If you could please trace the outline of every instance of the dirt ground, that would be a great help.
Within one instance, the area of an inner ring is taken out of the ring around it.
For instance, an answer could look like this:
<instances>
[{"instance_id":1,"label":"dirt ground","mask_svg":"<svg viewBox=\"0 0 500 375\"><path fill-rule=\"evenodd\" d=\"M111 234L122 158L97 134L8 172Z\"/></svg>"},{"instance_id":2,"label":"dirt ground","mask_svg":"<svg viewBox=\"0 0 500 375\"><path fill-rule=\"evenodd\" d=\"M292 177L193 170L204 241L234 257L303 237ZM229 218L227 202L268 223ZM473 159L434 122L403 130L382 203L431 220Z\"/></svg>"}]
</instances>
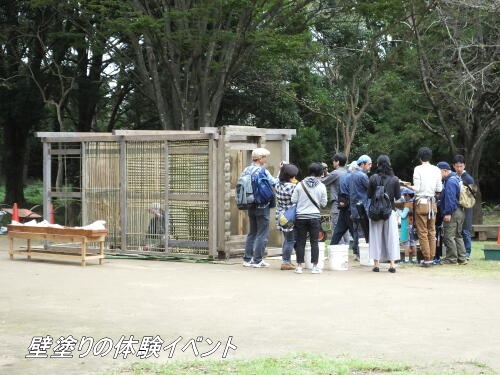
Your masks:
<instances>
[{"instance_id":1,"label":"dirt ground","mask_svg":"<svg viewBox=\"0 0 500 375\"><path fill-rule=\"evenodd\" d=\"M271 260L269 269L244 268L238 260L225 264L155 261L122 259L106 259L103 266L91 261L87 267L80 267L78 263L40 260L28 261L19 255L12 262L8 256L6 239L3 235L0 241L0 374L97 374L141 359L121 352L113 359L115 348L105 356L90 354L80 359L88 346L77 349L83 337L93 337L94 343L108 337L116 346L121 336L140 340L148 336L160 336L165 346L182 336L171 359L168 351L161 351L156 362L196 358L189 341L196 342L200 355L214 349L220 340L220 347L204 359L221 359L230 335L237 349L228 349L227 358L249 358L305 351L327 353L333 356L346 355L351 357L397 361L416 366L438 365L461 361L479 361L500 372L500 276L451 276L440 273L439 269L404 268L391 275L384 267L378 275L352 261L348 271L325 271L321 275L301 274L279 270L280 259ZM49 358L26 358L33 337L53 337L53 344L46 352ZM66 339L70 336L78 340L72 358L50 358L59 337Z\"/></svg>"}]
</instances>

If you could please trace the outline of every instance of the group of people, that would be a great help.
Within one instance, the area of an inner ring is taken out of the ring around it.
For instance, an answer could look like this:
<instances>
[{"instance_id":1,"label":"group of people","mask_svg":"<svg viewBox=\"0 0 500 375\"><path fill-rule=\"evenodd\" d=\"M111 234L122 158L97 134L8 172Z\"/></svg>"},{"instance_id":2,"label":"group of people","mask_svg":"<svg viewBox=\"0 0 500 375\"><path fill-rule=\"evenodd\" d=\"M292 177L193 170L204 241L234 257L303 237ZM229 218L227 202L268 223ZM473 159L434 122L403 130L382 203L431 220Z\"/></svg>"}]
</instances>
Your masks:
<instances>
[{"instance_id":1,"label":"group of people","mask_svg":"<svg viewBox=\"0 0 500 375\"><path fill-rule=\"evenodd\" d=\"M418 152L419 165L414 168L413 183L402 181L395 175L388 155L380 155L377 159L375 172L369 177L373 160L367 155L363 155L347 166L347 157L339 152L332 157L333 172L325 173L325 166L318 162L310 164L307 177L297 183L298 169L294 164L281 163L278 177L274 177L267 171L268 178L275 190L276 226L283 234L281 269L303 273L306 242L310 242L312 267L311 273L320 274L318 236L321 229L321 208L326 208L328 197L331 205L330 218L332 233L331 245L348 242L350 234L355 260L359 260L359 239L364 238L369 245L369 257L374 260L373 272L380 272L380 261L389 261L388 272L395 273L397 264L400 259L400 243L404 248L405 258L412 262L419 244L423 256L422 267L431 267L436 264L467 264L471 251L472 209L459 206L460 182L470 186L475 182L465 170L465 161L463 155L456 155L452 162L455 173L448 162L442 161L435 165L431 164L432 152L428 147L421 147ZM260 268L270 266L263 259L268 236L271 202L252 207L248 210L249 228L243 260L243 266ZM382 185L392 207L390 215L385 219L369 219L367 213L377 190ZM263 148L258 148L252 151L252 164L242 173L249 173L257 168L265 167L269 151ZM296 218L294 227L281 227L279 220L280 215L296 204ZM440 260L441 253L436 254L437 242L436 222L442 229L442 239L447 255ZM291 256L294 249L296 253L296 265L292 264Z\"/></svg>"}]
</instances>

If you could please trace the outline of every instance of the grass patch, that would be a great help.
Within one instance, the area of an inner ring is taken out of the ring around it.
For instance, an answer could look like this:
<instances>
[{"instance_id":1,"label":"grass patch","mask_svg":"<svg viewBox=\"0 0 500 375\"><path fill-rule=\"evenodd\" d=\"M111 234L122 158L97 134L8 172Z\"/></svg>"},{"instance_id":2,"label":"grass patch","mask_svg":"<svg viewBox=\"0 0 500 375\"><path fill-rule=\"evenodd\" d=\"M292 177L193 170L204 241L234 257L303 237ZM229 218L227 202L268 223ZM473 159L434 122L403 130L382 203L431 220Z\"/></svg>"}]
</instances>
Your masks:
<instances>
[{"instance_id":1,"label":"grass patch","mask_svg":"<svg viewBox=\"0 0 500 375\"><path fill-rule=\"evenodd\" d=\"M463 266L445 265L447 266L439 266L440 271L442 271L447 274L455 274L466 275L483 276L500 275L500 261L486 261L484 258L484 254L483 249L485 244L497 243L493 241L474 241L473 239L472 246L471 259L467 265Z\"/></svg>"},{"instance_id":2,"label":"grass patch","mask_svg":"<svg viewBox=\"0 0 500 375\"><path fill-rule=\"evenodd\" d=\"M484 254L483 249L485 244L490 244L497 243L494 241L478 241L472 240L472 248L471 257L469 262L466 266L452 265L443 265L433 266L436 272L428 273L434 275L444 275L481 276L500 276L500 261L486 261L484 258ZM406 265L402 264L399 266L403 269L411 269L417 267L414 265Z\"/></svg>"},{"instance_id":3,"label":"grass patch","mask_svg":"<svg viewBox=\"0 0 500 375\"><path fill-rule=\"evenodd\" d=\"M429 375L433 374L448 375L455 375L459 374L466 375L478 374L491 375L495 374L492 370L483 364L475 362L459 362L451 364L442 364L425 367L414 368L405 364L381 361L346 358L332 358L324 354L298 353L285 356L260 358L248 360L235 359L221 360L211 360L177 361L164 364L149 362L137 362L114 371L104 373L108 375L123 375L127 374L141 375L200 374L221 375L226 374L249 375L280 375L284 374L303 375L330 374L328 375L371 374L412 375L420 374Z\"/></svg>"}]
</instances>

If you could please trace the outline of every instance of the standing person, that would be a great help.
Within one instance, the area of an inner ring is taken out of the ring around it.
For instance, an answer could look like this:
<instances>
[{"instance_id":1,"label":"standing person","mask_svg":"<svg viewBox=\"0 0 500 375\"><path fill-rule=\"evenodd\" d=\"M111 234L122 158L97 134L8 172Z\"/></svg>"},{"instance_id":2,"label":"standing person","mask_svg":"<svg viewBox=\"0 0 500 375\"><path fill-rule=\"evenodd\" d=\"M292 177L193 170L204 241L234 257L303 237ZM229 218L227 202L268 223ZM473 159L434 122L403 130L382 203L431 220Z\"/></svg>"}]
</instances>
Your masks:
<instances>
[{"instance_id":1,"label":"standing person","mask_svg":"<svg viewBox=\"0 0 500 375\"><path fill-rule=\"evenodd\" d=\"M164 249L163 245L165 236L165 211L161 207L160 203L156 202L151 204L149 211L151 218L149 223L146 237L147 243L143 248L147 251L156 248Z\"/></svg>"},{"instance_id":2,"label":"standing person","mask_svg":"<svg viewBox=\"0 0 500 375\"><path fill-rule=\"evenodd\" d=\"M450 165L446 161L441 161L436 165L440 170L444 182L444 186L441 193L440 204L440 210L443 221L443 241L446 248L446 257L440 264L459 264L463 265L467 264L466 256L466 252L462 235L462 228L465 216L463 208L459 205L460 183L460 179L451 169Z\"/></svg>"},{"instance_id":3,"label":"standing person","mask_svg":"<svg viewBox=\"0 0 500 375\"><path fill-rule=\"evenodd\" d=\"M320 230L320 207L325 207L327 203L327 194L325 185L320 180L323 174L323 166L319 163L313 163L309 165L309 176L296 186L291 198L292 203L297 204L297 210L295 227L297 244L296 249L297 262L296 273L302 273L302 268L304 261L304 257L306 241L308 234L310 239L311 250L312 274L318 274L322 271L318 268L319 252L318 237Z\"/></svg>"},{"instance_id":4,"label":"standing person","mask_svg":"<svg viewBox=\"0 0 500 375\"><path fill-rule=\"evenodd\" d=\"M348 236L347 230L354 239L354 234L353 225L350 213L349 190L349 180L352 174L352 171L357 168L357 161L353 161L350 165L346 173L340 178L338 201L337 205L339 209L339 214L337 222L333 230L332 239L330 245L338 245L344 236ZM354 251L355 257L360 256L358 252Z\"/></svg>"},{"instance_id":5,"label":"standing person","mask_svg":"<svg viewBox=\"0 0 500 375\"><path fill-rule=\"evenodd\" d=\"M466 251L466 256L467 260L470 260L472 240L471 235L472 229L472 225L473 207L469 208L464 208L465 219L463 225L462 233L464 244ZM474 185L474 179L470 174L465 171L466 166L464 156L457 154L453 159L453 168L456 174L461 180L465 185L470 186Z\"/></svg>"},{"instance_id":6,"label":"standing person","mask_svg":"<svg viewBox=\"0 0 500 375\"><path fill-rule=\"evenodd\" d=\"M270 216L270 203L265 203L260 205L255 205L248 209L249 229L245 246L245 252L243 258L243 266L260 268L269 266L269 264L263 260L263 257L268 240L268 235ZM257 173L261 168L265 168L267 157L271 153L266 148L257 148L252 151L252 164L246 167L242 174L250 174ZM272 176L266 168L265 170L266 176L274 187L278 183L278 179Z\"/></svg>"},{"instance_id":7,"label":"standing person","mask_svg":"<svg viewBox=\"0 0 500 375\"><path fill-rule=\"evenodd\" d=\"M395 262L400 259L399 236L397 214L395 210L395 198L400 199L401 194L400 189L399 178L395 176L391 166L389 157L386 155L380 155L377 160L377 172L370 177L368 186L367 195L369 199L373 198L378 185L384 185L386 194L387 194L392 205L392 212L388 219L375 221L371 219L369 221L369 230L370 234L369 249L370 258L374 260L374 266L372 270L379 273L380 260L389 260L390 263L389 272L396 273Z\"/></svg>"},{"instance_id":8,"label":"standing person","mask_svg":"<svg viewBox=\"0 0 500 375\"><path fill-rule=\"evenodd\" d=\"M419 148L417 156L422 164L414 168L413 185L406 186L415 191L414 213L416 229L423 257L422 267L431 267L436 253L436 229L435 225L437 209L436 200L436 196L442 189L442 184L441 173L438 167L431 164L432 152L430 148L426 147Z\"/></svg>"},{"instance_id":9,"label":"standing person","mask_svg":"<svg viewBox=\"0 0 500 375\"><path fill-rule=\"evenodd\" d=\"M347 173L345 166L347 160L346 156L342 153L336 153L332 158L332 163L334 170L320 180L326 186L330 193L329 197L331 205L330 214L330 222L332 234L334 231L334 229L338 221L339 215L340 210L338 204L338 200L340 185L340 181L343 175ZM349 239L347 234L344 234L343 239L344 239L344 243L348 243Z\"/></svg>"},{"instance_id":10,"label":"standing person","mask_svg":"<svg viewBox=\"0 0 500 375\"><path fill-rule=\"evenodd\" d=\"M349 179L350 211L353 224L353 249L355 256L355 260L359 260L359 238L364 238L366 237L362 227L362 219L360 215L356 204L361 203L367 211L368 209L369 200L367 194L369 180L367 175L371 169L372 161L368 155L362 155L357 159L358 168L352 171L352 175Z\"/></svg>"},{"instance_id":11,"label":"standing person","mask_svg":"<svg viewBox=\"0 0 500 375\"><path fill-rule=\"evenodd\" d=\"M296 186L293 182L298 173L298 168L292 164L286 164L281 167L279 175L279 183L275 186L276 192L276 209L275 213L276 223L276 228L283 233L282 256L282 261L281 270L291 270L296 268L291 261L291 255L295 242L295 238L294 227L282 227L279 223L279 219L280 215L292 206L291 198Z\"/></svg>"},{"instance_id":12,"label":"standing person","mask_svg":"<svg viewBox=\"0 0 500 375\"><path fill-rule=\"evenodd\" d=\"M413 259L417 254L416 244L418 240L416 236L413 220L413 212L414 192L407 188L402 188L402 197L400 201L402 206L401 209L397 209L397 214L401 217L400 240L404 248L405 259L399 263L417 263Z\"/></svg>"}]
</instances>

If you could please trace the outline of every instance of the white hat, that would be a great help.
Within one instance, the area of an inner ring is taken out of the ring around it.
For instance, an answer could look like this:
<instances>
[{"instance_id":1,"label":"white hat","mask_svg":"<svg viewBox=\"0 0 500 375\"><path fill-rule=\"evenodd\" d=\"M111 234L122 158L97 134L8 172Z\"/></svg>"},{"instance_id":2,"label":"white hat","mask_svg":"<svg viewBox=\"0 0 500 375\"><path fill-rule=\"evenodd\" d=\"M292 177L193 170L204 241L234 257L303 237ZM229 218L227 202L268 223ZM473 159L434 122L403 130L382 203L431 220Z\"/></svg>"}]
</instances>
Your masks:
<instances>
[{"instance_id":1,"label":"white hat","mask_svg":"<svg viewBox=\"0 0 500 375\"><path fill-rule=\"evenodd\" d=\"M270 155L270 151L264 148L257 148L252 151L252 160L257 160L263 157Z\"/></svg>"}]
</instances>

